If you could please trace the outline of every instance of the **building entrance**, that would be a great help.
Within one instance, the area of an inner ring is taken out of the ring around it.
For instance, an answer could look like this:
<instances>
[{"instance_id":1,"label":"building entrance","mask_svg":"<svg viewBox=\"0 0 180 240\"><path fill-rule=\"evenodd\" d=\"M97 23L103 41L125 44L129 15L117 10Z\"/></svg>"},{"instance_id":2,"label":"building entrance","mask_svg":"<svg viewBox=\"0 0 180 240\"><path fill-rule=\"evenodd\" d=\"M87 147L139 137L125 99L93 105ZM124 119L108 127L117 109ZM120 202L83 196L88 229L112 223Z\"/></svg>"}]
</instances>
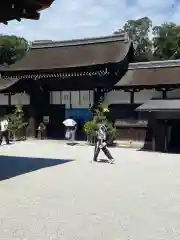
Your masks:
<instances>
[{"instance_id":1,"label":"building entrance","mask_svg":"<svg viewBox=\"0 0 180 240\"><path fill-rule=\"evenodd\" d=\"M43 121L43 118L47 120L47 124L46 122L47 128L47 137L51 139L63 139L64 137L64 126L62 122L64 121L65 117L65 105L49 105L48 109L47 107L43 115L42 119Z\"/></svg>"},{"instance_id":2,"label":"building entrance","mask_svg":"<svg viewBox=\"0 0 180 240\"><path fill-rule=\"evenodd\" d=\"M180 120L173 120L171 121L170 132L170 139L168 149L171 153L172 152L180 153Z\"/></svg>"}]
</instances>

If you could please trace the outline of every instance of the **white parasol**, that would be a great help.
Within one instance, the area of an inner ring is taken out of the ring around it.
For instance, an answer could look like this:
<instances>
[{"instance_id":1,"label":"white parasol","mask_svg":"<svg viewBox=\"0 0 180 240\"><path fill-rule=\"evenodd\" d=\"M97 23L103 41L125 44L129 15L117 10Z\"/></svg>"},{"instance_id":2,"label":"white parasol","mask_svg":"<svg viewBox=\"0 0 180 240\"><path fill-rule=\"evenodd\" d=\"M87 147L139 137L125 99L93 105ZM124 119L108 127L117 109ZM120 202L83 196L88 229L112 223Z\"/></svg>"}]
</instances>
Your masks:
<instances>
[{"instance_id":1,"label":"white parasol","mask_svg":"<svg viewBox=\"0 0 180 240\"><path fill-rule=\"evenodd\" d=\"M67 127L74 127L77 123L72 119L67 119L63 121L63 124Z\"/></svg>"}]
</instances>

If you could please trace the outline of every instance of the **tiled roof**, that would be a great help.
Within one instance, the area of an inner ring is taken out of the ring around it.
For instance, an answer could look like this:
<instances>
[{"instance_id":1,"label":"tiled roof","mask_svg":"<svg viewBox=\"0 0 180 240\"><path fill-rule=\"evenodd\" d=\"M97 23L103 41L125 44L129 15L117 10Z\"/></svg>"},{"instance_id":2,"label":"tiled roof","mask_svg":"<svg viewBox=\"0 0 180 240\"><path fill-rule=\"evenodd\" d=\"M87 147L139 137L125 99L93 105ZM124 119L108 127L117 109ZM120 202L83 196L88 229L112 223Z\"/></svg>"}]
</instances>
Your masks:
<instances>
[{"instance_id":1,"label":"tiled roof","mask_svg":"<svg viewBox=\"0 0 180 240\"><path fill-rule=\"evenodd\" d=\"M164 100L164 99L162 100L150 100L140 106L135 110L140 111L180 111L180 102L179 98L178 100L172 100L174 99L168 100Z\"/></svg>"},{"instance_id":2,"label":"tiled roof","mask_svg":"<svg viewBox=\"0 0 180 240\"><path fill-rule=\"evenodd\" d=\"M131 47L131 43L126 37L124 33L120 35L116 35L98 38L84 39L68 41L57 42L51 41L42 41L33 43L30 50L23 59L8 67L1 68L1 71L23 71L41 70L64 69L82 67L95 66L104 64L121 62L126 56L129 51L130 45Z\"/></svg>"},{"instance_id":3,"label":"tiled roof","mask_svg":"<svg viewBox=\"0 0 180 240\"><path fill-rule=\"evenodd\" d=\"M0 92L2 92L15 84L20 80L17 78L0 78Z\"/></svg>"},{"instance_id":4,"label":"tiled roof","mask_svg":"<svg viewBox=\"0 0 180 240\"><path fill-rule=\"evenodd\" d=\"M166 60L156 61L142 62L130 63L129 65L129 69L141 69L158 68L175 67L180 66L180 59L176 59L178 60Z\"/></svg>"},{"instance_id":5,"label":"tiled roof","mask_svg":"<svg viewBox=\"0 0 180 240\"><path fill-rule=\"evenodd\" d=\"M133 63L129 64L129 66L128 70L121 80L116 84L116 86L121 87L137 87L141 86L146 87L157 86L176 85L180 85L180 60L172 60L168 61L158 61L143 63Z\"/></svg>"}]
</instances>

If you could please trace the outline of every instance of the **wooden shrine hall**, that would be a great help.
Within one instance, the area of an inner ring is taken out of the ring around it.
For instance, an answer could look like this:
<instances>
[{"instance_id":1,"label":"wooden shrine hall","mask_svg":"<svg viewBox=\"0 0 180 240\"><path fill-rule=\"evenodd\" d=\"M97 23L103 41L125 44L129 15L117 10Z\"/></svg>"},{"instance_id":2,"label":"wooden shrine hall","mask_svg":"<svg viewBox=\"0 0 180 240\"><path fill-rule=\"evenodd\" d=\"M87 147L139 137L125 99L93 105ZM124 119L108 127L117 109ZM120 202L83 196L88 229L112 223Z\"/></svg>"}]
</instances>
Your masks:
<instances>
[{"instance_id":1,"label":"wooden shrine hall","mask_svg":"<svg viewBox=\"0 0 180 240\"><path fill-rule=\"evenodd\" d=\"M73 116L76 120L80 120L83 125L86 121L91 120L92 116L89 109L101 102L107 103L116 126L118 134L117 138L121 140L138 141L144 141L144 148L159 151L180 151L180 114L179 110L180 102L180 60L160 61L138 63L134 63L133 46L131 42L126 36L126 34L121 34L98 38L84 39L58 42L50 41L37 42L33 43L30 50L23 59L10 66L0 68L1 75L0 86L1 93L0 100L0 114L2 115L8 112L15 104L20 103L24 106L24 111L29 123L29 135L35 137L37 125L45 118L48 118L48 137L57 139L64 137L64 131L62 122L65 118Z\"/></svg>"},{"instance_id":2,"label":"wooden shrine hall","mask_svg":"<svg viewBox=\"0 0 180 240\"><path fill-rule=\"evenodd\" d=\"M114 86L114 90L119 91L119 90L127 92L128 91L130 95L129 100L131 108L130 118L122 117L127 120L122 124L121 121L117 121L116 125L121 129L121 133L123 132L124 137L140 141L144 141L144 148L156 151L165 151L180 152L180 60L171 60L167 61L159 61L139 63L133 63L129 64L128 70L121 80ZM130 129L130 138L128 135Z\"/></svg>"},{"instance_id":3,"label":"wooden shrine hall","mask_svg":"<svg viewBox=\"0 0 180 240\"><path fill-rule=\"evenodd\" d=\"M82 102L82 99L89 99L89 103L85 107L87 112L92 105L102 100L110 88L118 82L127 71L129 63L133 61L133 45L127 38L125 34L116 35L99 38L85 39L59 42L47 41L33 43L30 50L23 59L8 67L4 67L0 69L1 77L0 84L2 93L9 94L8 103L9 107L14 104L10 101L16 93L26 93L30 99L29 104L23 107L29 120L30 131L30 135L35 136L35 130L38 123L43 120L43 116L49 116L48 133L48 137L55 138L59 138L63 136L64 132L61 123L66 116L67 107L71 111L77 98ZM59 93L64 91L68 92L68 96L66 95L57 103L52 98ZM80 95L84 91L86 96L72 96L75 91ZM70 103L65 102L70 98ZM2 106L7 110L7 107ZM86 115L84 113L80 115Z\"/></svg>"}]
</instances>

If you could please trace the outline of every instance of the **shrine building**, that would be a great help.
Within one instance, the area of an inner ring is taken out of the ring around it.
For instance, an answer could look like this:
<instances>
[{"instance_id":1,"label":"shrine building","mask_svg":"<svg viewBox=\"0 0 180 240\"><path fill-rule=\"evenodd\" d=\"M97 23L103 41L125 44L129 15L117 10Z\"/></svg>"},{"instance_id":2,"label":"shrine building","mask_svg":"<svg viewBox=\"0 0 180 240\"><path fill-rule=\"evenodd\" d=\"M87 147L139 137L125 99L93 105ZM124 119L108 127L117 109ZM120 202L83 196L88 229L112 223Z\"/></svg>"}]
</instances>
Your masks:
<instances>
[{"instance_id":1,"label":"shrine building","mask_svg":"<svg viewBox=\"0 0 180 240\"><path fill-rule=\"evenodd\" d=\"M68 117L72 117L83 126L85 122L92 119L92 115L89 109L94 105L105 102L108 106L118 132L118 138L122 140L139 141L144 141L144 147L150 149L158 151L169 151L179 148L180 128L179 118L180 114L179 110L180 102L180 60L134 63L134 54L132 42L128 39L126 34L121 34L97 38L81 39L66 41L42 41L34 42L24 58L12 65L1 67L0 72L1 76L0 83L0 115L6 114L17 104L22 104L24 109L25 114L29 122L30 132L30 136L35 136L37 125L42 120L48 121L48 137L58 139L64 137L64 132L62 121Z\"/></svg>"}]
</instances>

